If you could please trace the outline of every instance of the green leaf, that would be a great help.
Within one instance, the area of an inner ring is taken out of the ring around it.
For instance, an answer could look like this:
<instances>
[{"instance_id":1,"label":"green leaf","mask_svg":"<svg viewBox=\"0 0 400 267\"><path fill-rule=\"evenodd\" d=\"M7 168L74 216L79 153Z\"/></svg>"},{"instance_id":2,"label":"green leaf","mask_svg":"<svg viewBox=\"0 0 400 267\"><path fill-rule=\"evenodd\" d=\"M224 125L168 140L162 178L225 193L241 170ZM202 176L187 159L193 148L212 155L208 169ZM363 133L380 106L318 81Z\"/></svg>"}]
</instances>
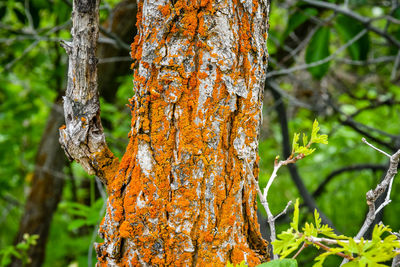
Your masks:
<instances>
[{"instance_id":1,"label":"green leaf","mask_svg":"<svg viewBox=\"0 0 400 267\"><path fill-rule=\"evenodd\" d=\"M329 47L330 37L330 28L324 27L316 31L311 40L306 50L305 57L305 62L308 64L322 60L330 55ZM328 71L330 62L325 63L314 67L308 68L308 69L312 76L317 79L321 79Z\"/></svg>"},{"instance_id":2,"label":"green leaf","mask_svg":"<svg viewBox=\"0 0 400 267\"><path fill-rule=\"evenodd\" d=\"M321 217L320 219L319 214L316 208L314 211L315 225L318 230L321 228Z\"/></svg>"},{"instance_id":3,"label":"green leaf","mask_svg":"<svg viewBox=\"0 0 400 267\"><path fill-rule=\"evenodd\" d=\"M307 135L303 133L303 146L307 146L308 143L308 139Z\"/></svg>"},{"instance_id":4,"label":"green leaf","mask_svg":"<svg viewBox=\"0 0 400 267\"><path fill-rule=\"evenodd\" d=\"M262 263L262 264L255 266L258 267L297 267L298 265L296 260L294 259L276 259L278 260L273 260L266 263Z\"/></svg>"},{"instance_id":5,"label":"green leaf","mask_svg":"<svg viewBox=\"0 0 400 267\"><path fill-rule=\"evenodd\" d=\"M290 223L290 225L297 233L298 231L299 214L299 200L297 197L294 207L293 220L294 221Z\"/></svg>"},{"instance_id":6,"label":"green leaf","mask_svg":"<svg viewBox=\"0 0 400 267\"><path fill-rule=\"evenodd\" d=\"M245 261L244 259L240 264L236 264L236 266L235 266L229 261L227 262L226 267L248 267L248 266Z\"/></svg>"},{"instance_id":7,"label":"green leaf","mask_svg":"<svg viewBox=\"0 0 400 267\"><path fill-rule=\"evenodd\" d=\"M317 138L319 130L320 130L319 124L317 120L315 119L313 123L312 129L311 140L312 141L316 138Z\"/></svg>"},{"instance_id":8,"label":"green leaf","mask_svg":"<svg viewBox=\"0 0 400 267\"><path fill-rule=\"evenodd\" d=\"M328 136L326 135L321 135L318 133L320 129L318 121L315 119L313 123L311 138L310 143L315 143L328 144Z\"/></svg>"},{"instance_id":9,"label":"green leaf","mask_svg":"<svg viewBox=\"0 0 400 267\"><path fill-rule=\"evenodd\" d=\"M288 229L290 230L285 231L278 235L276 240L272 242L273 248L274 253L279 255L283 258L287 257L289 255L294 251L297 250L300 245L304 240L303 236L299 238L293 231L293 228Z\"/></svg>"},{"instance_id":10,"label":"green leaf","mask_svg":"<svg viewBox=\"0 0 400 267\"><path fill-rule=\"evenodd\" d=\"M299 133L294 133L292 144L292 154L295 153L296 150L298 149L299 145L298 143L300 135Z\"/></svg>"},{"instance_id":11,"label":"green leaf","mask_svg":"<svg viewBox=\"0 0 400 267\"><path fill-rule=\"evenodd\" d=\"M307 236L317 236L318 233L317 230L312 223L310 223L306 222L305 225L302 230L303 230L304 234Z\"/></svg>"},{"instance_id":12,"label":"green leaf","mask_svg":"<svg viewBox=\"0 0 400 267\"><path fill-rule=\"evenodd\" d=\"M345 267L358 267L359 266L358 262L354 261L351 261L347 263L341 266Z\"/></svg>"},{"instance_id":13,"label":"green leaf","mask_svg":"<svg viewBox=\"0 0 400 267\"><path fill-rule=\"evenodd\" d=\"M295 151L295 153L301 154L305 154L303 155L307 156L311 154L315 151L315 148L311 149L303 146L298 147Z\"/></svg>"},{"instance_id":14,"label":"green leaf","mask_svg":"<svg viewBox=\"0 0 400 267\"><path fill-rule=\"evenodd\" d=\"M366 27L360 23L356 20L350 17L343 15L338 15L336 19L335 28L339 36L343 43L347 43ZM367 33L347 48L348 52L352 60L363 60L367 59L367 57L369 50L369 42L370 44L368 33Z\"/></svg>"},{"instance_id":15,"label":"green leaf","mask_svg":"<svg viewBox=\"0 0 400 267\"><path fill-rule=\"evenodd\" d=\"M68 224L68 230L71 231L79 228L85 225L86 225L86 219L76 219L72 221Z\"/></svg>"}]
</instances>

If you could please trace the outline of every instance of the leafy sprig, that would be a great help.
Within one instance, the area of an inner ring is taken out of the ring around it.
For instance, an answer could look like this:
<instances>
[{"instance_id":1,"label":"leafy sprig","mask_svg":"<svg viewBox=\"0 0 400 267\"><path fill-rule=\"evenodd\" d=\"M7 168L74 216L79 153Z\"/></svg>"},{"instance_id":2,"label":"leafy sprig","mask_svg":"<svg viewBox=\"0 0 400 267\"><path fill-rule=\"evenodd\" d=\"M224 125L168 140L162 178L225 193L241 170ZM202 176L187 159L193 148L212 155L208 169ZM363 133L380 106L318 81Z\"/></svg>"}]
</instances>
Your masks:
<instances>
[{"instance_id":1,"label":"leafy sprig","mask_svg":"<svg viewBox=\"0 0 400 267\"><path fill-rule=\"evenodd\" d=\"M331 255L337 255L352 260L344 265L342 265L347 267L354 266L386 266L381 263L388 261L400 253L396 251L400 248L400 243L396 236L390 233L392 229L381 224L374 227L371 240L365 240L362 238L358 240L342 235L336 235L333 230L327 225L322 225L318 212L315 209L314 216L314 223L307 223L302 227L302 231L299 230L299 201L296 200L293 219L288 230L282 232L273 243L272 241L274 252L278 254L283 258L287 257L299 248L302 243L313 246L319 249L323 249L326 251L315 258L316 262L313 266L318 267L322 266L326 258ZM328 243L333 246L328 246L323 243Z\"/></svg>"},{"instance_id":2,"label":"leafy sprig","mask_svg":"<svg viewBox=\"0 0 400 267\"><path fill-rule=\"evenodd\" d=\"M300 145L299 142L300 137L300 133L295 133L293 138L292 147L292 153L290 157L293 158L297 156L295 155L300 155L307 156L311 154L315 151L315 148L311 148L311 145L320 143L321 144L328 144L328 136L324 134L320 136L319 132L320 128L317 120L314 120L310 140L308 140L308 136L307 135L303 133L302 142L303 140L303 145Z\"/></svg>"}]
</instances>

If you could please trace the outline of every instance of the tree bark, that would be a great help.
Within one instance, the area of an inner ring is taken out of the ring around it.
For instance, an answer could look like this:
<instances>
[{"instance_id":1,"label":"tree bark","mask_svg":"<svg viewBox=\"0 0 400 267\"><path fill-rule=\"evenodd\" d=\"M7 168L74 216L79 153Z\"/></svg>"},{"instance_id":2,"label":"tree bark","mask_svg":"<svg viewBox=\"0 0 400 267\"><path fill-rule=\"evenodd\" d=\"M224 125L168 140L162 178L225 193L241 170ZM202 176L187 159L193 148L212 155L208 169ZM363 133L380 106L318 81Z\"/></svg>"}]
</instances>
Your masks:
<instances>
[{"instance_id":1,"label":"tree bark","mask_svg":"<svg viewBox=\"0 0 400 267\"><path fill-rule=\"evenodd\" d=\"M71 31L72 39L72 43L64 42L63 45L69 57L68 81L66 95L63 99L65 118L65 125L60 128L60 142L66 153L69 159L73 159L80 163L88 173L97 175L104 184L107 184L119 164L118 160L109 149L106 143L102 125L100 118L100 109L97 82L97 59L95 54L99 31L98 18L99 0L74 0L72 16L73 26Z\"/></svg>"},{"instance_id":2,"label":"tree bark","mask_svg":"<svg viewBox=\"0 0 400 267\"><path fill-rule=\"evenodd\" d=\"M35 162L35 169L29 194L27 198L23 214L21 218L19 230L15 239L15 244L21 242L25 233L32 235L37 234L39 238L36 245L31 247L28 253L28 257L33 260L27 266L35 267L42 266L45 258L45 249L48 235L53 215L61 198L64 182L64 176L63 169L66 165L66 160L63 152L58 143L59 134L58 129L64 121L62 109L61 97L58 97L52 108L47 121L47 125L42 136ZM113 11L114 16L105 23L104 28L111 24L111 32L125 42L129 42L133 39L132 35L137 31L135 27L130 28L119 25L135 24L136 4L136 0L125 0L118 4ZM119 84L115 77L129 74L130 62L113 62L102 64L97 71L100 78L99 90L102 96L109 102L114 101L115 95L118 89ZM127 51L123 49L114 47L109 44L99 44L97 54L100 58L104 58L127 55ZM17 258L13 258L12 266L21 266L22 262Z\"/></svg>"},{"instance_id":3,"label":"tree bark","mask_svg":"<svg viewBox=\"0 0 400 267\"><path fill-rule=\"evenodd\" d=\"M97 171L110 174L106 180L109 195L106 215L100 228L100 234L105 242L96 246L100 266L159 266L170 265L179 266L211 264L222 267L228 260L236 264L244 260L252 266L268 259L267 244L261 237L256 212L256 194L254 186L249 180L250 172L258 178L258 140L262 114L262 99L267 59L266 42L269 4L265 1L179 1L152 1L138 2L138 33L132 46L132 56L134 60L134 95L130 102L132 113L132 126L129 136L130 142L118 168ZM251 169L246 169L245 160L249 163Z\"/></svg>"}]
</instances>

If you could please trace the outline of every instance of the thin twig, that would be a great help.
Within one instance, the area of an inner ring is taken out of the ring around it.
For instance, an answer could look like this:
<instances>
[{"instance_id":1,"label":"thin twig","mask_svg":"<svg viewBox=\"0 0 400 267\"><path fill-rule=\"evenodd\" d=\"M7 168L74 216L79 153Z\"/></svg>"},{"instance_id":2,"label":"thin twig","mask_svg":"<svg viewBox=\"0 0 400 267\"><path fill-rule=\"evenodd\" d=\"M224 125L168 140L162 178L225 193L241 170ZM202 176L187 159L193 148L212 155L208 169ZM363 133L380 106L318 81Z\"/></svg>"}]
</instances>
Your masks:
<instances>
[{"instance_id":1,"label":"thin twig","mask_svg":"<svg viewBox=\"0 0 400 267\"><path fill-rule=\"evenodd\" d=\"M17 62L23 58L24 58L26 54L27 54L38 45L39 41L40 40L36 40L23 51L21 55L10 62L3 68L7 71L8 71L14 66L16 62Z\"/></svg>"},{"instance_id":2,"label":"thin twig","mask_svg":"<svg viewBox=\"0 0 400 267\"><path fill-rule=\"evenodd\" d=\"M372 148L381 153L390 158L392 156L390 155L384 151L376 147L371 144L363 137L362 139L362 143L363 142Z\"/></svg>"},{"instance_id":3,"label":"thin twig","mask_svg":"<svg viewBox=\"0 0 400 267\"><path fill-rule=\"evenodd\" d=\"M275 222L280 216L281 216L287 213L288 208L292 205L292 201L290 200L287 204L283 211L274 217Z\"/></svg>"},{"instance_id":4,"label":"thin twig","mask_svg":"<svg viewBox=\"0 0 400 267\"><path fill-rule=\"evenodd\" d=\"M330 3L321 1L311 0L300 0L303 2L319 7L329 9L348 16L358 21L364 25L366 29L367 29L381 36L394 45L399 48L400 48L400 42L393 36L371 25L371 19L369 18L364 17L352 11L353 10L343 8L335 4Z\"/></svg>"},{"instance_id":5,"label":"thin twig","mask_svg":"<svg viewBox=\"0 0 400 267\"><path fill-rule=\"evenodd\" d=\"M389 187L397 173L397 168L399 163L400 153L400 148L396 153L390 156L390 163L389 168L384 178L381 183L377 185L377 187L373 190L368 191L366 195L367 203L369 207L369 211L367 215L363 225L360 230L356 236L357 239L361 238L365 233L371 225L375 218L376 214L375 203L378 197Z\"/></svg>"},{"instance_id":6,"label":"thin twig","mask_svg":"<svg viewBox=\"0 0 400 267\"><path fill-rule=\"evenodd\" d=\"M368 32L366 29L361 30L359 33L329 56L315 62L314 62L307 64L298 65L291 68L274 71L268 72L266 78L267 78L275 76L288 74L297 71L306 69L324 64L335 58L341 52L354 43L358 40Z\"/></svg>"},{"instance_id":7,"label":"thin twig","mask_svg":"<svg viewBox=\"0 0 400 267\"><path fill-rule=\"evenodd\" d=\"M306 242L303 242L302 246L301 247L292 258L293 259L295 259L302 251L303 250L308 246Z\"/></svg>"},{"instance_id":8,"label":"thin twig","mask_svg":"<svg viewBox=\"0 0 400 267\"><path fill-rule=\"evenodd\" d=\"M331 251L331 248L325 245L320 242L316 241L312 238L310 237L306 237L306 241L307 240L312 243L327 251ZM334 253L337 255L344 258L345 259L350 260L354 260L353 256L347 255L341 252L336 252L338 253Z\"/></svg>"},{"instance_id":9,"label":"thin twig","mask_svg":"<svg viewBox=\"0 0 400 267\"><path fill-rule=\"evenodd\" d=\"M400 48L399 50L396 57L393 68L392 69L391 76L390 78L392 82L396 77L396 73L400 62Z\"/></svg>"},{"instance_id":10,"label":"thin twig","mask_svg":"<svg viewBox=\"0 0 400 267\"><path fill-rule=\"evenodd\" d=\"M122 56L120 57L114 57L104 58L100 58L98 64L112 63L117 62L125 62L132 61L132 58L128 56Z\"/></svg>"}]
</instances>

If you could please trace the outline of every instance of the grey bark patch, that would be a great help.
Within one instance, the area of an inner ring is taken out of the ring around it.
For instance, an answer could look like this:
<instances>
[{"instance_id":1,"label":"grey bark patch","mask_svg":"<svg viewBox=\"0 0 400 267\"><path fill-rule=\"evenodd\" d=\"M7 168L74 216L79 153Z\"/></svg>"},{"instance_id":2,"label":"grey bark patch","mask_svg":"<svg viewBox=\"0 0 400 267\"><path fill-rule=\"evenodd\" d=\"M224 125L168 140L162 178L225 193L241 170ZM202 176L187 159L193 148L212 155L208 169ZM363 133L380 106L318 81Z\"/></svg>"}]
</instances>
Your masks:
<instances>
[{"instance_id":1,"label":"grey bark patch","mask_svg":"<svg viewBox=\"0 0 400 267\"><path fill-rule=\"evenodd\" d=\"M234 94L235 94L242 97L247 98L248 92L245 81L243 78L239 78L236 80L232 79L230 76L226 75L225 74L222 78L222 79L225 83L226 86L229 93Z\"/></svg>"},{"instance_id":2,"label":"grey bark patch","mask_svg":"<svg viewBox=\"0 0 400 267\"><path fill-rule=\"evenodd\" d=\"M88 13L94 10L96 6L96 0L74 0L74 3L76 7L76 10L80 13Z\"/></svg>"}]
</instances>

